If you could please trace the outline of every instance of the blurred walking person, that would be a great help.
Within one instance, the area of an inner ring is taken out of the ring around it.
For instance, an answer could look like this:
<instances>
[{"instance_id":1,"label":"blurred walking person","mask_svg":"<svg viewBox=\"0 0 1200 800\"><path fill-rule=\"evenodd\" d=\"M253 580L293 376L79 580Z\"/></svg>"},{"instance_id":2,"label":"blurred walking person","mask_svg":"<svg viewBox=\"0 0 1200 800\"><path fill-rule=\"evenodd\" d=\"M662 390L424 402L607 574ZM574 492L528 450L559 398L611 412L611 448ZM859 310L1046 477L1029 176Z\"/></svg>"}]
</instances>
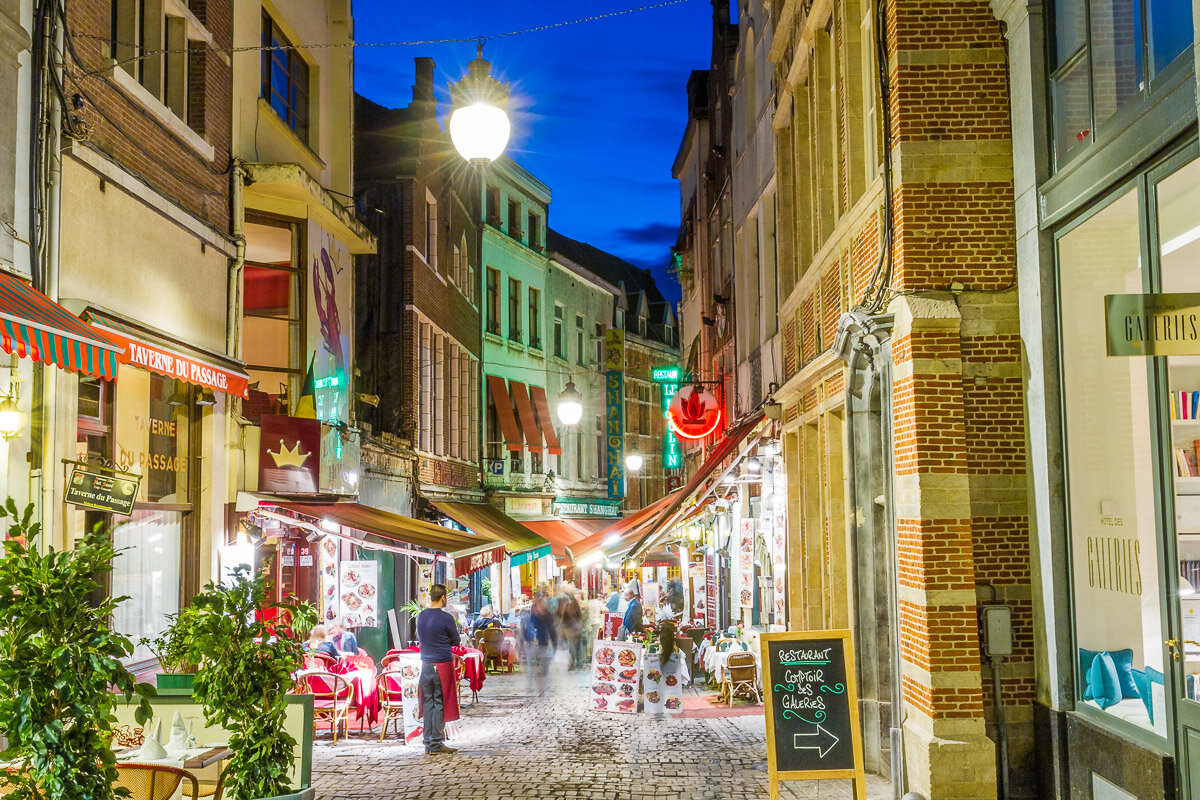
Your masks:
<instances>
[{"instance_id":1,"label":"blurred walking person","mask_svg":"<svg viewBox=\"0 0 1200 800\"><path fill-rule=\"evenodd\" d=\"M574 670L582 667L583 613L579 603L572 592L564 591L558 599L557 612L559 632L562 638L568 654L568 669Z\"/></svg>"},{"instance_id":2,"label":"blurred walking person","mask_svg":"<svg viewBox=\"0 0 1200 800\"><path fill-rule=\"evenodd\" d=\"M528 617L527 650L529 654L529 669L531 688L539 696L543 696L546 691L549 666L554 650L557 646L558 639L555 627L555 621L551 615L546 599L540 592L533 597Z\"/></svg>"}]
</instances>

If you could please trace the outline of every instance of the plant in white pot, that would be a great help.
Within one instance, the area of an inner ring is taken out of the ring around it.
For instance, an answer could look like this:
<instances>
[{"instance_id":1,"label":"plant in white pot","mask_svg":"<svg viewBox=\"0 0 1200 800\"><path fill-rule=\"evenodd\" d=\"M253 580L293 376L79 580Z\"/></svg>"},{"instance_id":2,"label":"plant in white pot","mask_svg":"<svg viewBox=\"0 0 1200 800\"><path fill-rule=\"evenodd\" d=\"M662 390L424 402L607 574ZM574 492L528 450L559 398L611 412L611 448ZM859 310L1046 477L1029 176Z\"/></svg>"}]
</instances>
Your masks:
<instances>
[{"instance_id":1,"label":"plant in white pot","mask_svg":"<svg viewBox=\"0 0 1200 800\"><path fill-rule=\"evenodd\" d=\"M306 631L316 623L316 611L308 604L290 605L269 602L265 573L254 575L246 564L235 568L227 585L209 583L180 614L175 626L186 642L186 659L197 666L192 695L203 707L207 722L228 730L231 755L224 774L225 793L240 800L253 800L288 795L296 740L285 728L287 697L293 674L303 663L303 648L296 631Z\"/></svg>"}]
</instances>

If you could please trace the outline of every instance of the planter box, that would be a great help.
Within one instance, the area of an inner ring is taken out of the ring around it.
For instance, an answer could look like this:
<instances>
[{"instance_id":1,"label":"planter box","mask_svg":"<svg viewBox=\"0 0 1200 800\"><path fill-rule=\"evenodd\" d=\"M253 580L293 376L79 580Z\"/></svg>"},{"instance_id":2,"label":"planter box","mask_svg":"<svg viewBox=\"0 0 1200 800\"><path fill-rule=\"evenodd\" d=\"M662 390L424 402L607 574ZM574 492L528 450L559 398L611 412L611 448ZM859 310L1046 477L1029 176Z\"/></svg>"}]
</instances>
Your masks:
<instances>
[{"instance_id":1,"label":"planter box","mask_svg":"<svg viewBox=\"0 0 1200 800\"><path fill-rule=\"evenodd\" d=\"M262 798L258 800L315 800L315 789L312 787L307 787L299 792L285 795L277 796L270 798Z\"/></svg>"},{"instance_id":2,"label":"planter box","mask_svg":"<svg viewBox=\"0 0 1200 800\"><path fill-rule=\"evenodd\" d=\"M191 673L160 673L155 676L158 693L164 695L191 695L193 688L195 675Z\"/></svg>"}]
</instances>

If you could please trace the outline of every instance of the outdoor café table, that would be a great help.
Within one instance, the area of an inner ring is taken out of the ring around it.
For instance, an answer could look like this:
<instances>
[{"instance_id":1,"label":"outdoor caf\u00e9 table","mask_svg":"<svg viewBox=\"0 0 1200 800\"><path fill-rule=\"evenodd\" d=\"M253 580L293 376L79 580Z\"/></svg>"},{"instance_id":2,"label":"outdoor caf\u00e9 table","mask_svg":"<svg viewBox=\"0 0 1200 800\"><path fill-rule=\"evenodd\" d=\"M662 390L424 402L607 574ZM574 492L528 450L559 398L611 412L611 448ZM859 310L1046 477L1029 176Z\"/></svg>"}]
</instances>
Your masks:
<instances>
[{"instance_id":1,"label":"outdoor caf\u00e9 table","mask_svg":"<svg viewBox=\"0 0 1200 800\"><path fill-rule=\"evenodd\" d=\"M705 671L711 675L713 684L720 684L727 666L729 656L734 653L751 652L757 664L759 660L759 654L753 650L745 651L738 647L723 651L719 651L714 645L705 651L703 664Z\"/></svg>"},{"instance_id":2,"label":"outdoor caf\u00e9 table","mask_svg":"<svg viewBox=\"0 0 1200 800\"><path fill-rule=\"evenodd\" d=\"M161 759L143 759L139 757L140 747L131 748L117 753L117 764L131 764L175 767L186 770L194 775L201 783L214 784L219 779L220 763L231 756L233 751L223 745L208 747L197 747L175 752L168 752L167 756ZM182 783L177 795L182 793Z\"/></svg>"},{"instance_id":3,"label":"outdoor caf\u00e9 table","mask_svg":"<svg viewBox=\"0 0 1200 800\"><path fill-rule=\"evenodd\" d=\"M373 728L377 723L381 705L378 694L376 669L370 657L363 654L346 657L330 668L330 671L343 676L351 686L356 713L355 718L359 722L361 731L365 715L366 721Z\"/></svg>"},{"instance_id":4,"label":"outdoor caf\u00e9 table","mask_svg":"<svg viewBox=\"0 0 1200 800\"><path fill-rule=\"evenodd\" d=\"M450 649L454 655L462 659L463 665L463 673L472 692L477 693L482 687L485 678L484 661L484 654L479 649L462 646L454 646ZM420 653L420 646L413 646L399 652L407 652Z\"/></svg>"}]
</instances>

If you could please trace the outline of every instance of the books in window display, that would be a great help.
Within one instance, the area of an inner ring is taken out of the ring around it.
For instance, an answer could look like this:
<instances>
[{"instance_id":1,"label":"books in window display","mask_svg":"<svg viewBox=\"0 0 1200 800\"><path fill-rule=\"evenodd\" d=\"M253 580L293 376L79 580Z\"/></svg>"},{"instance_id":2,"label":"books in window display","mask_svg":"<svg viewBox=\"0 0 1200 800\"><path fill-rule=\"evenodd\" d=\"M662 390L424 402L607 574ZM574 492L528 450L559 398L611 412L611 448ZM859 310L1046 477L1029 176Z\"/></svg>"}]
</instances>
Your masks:
<instances>
[{"instance_id":1,"label":"books in window display","mask_svg":"<svg viewBox=\"0 0 1200 800\"><path fill-rule=\"evenodd\" d=\"M1170 396L1170 412L1172 420L1191 421L1200 420L1200 389L1191 391L1171 391Z\"/></svg>"},{"instance_id":2,"label":"books in window display","mask_svg":"<svg viewBox=\"0 0 1200 800\"><path fill-rule=\"evenodd\" d=\"M1200 477L1200 439L1192 441L1190 445L1174 447L1175 477Z\"/></svg>"}]
</instances>

